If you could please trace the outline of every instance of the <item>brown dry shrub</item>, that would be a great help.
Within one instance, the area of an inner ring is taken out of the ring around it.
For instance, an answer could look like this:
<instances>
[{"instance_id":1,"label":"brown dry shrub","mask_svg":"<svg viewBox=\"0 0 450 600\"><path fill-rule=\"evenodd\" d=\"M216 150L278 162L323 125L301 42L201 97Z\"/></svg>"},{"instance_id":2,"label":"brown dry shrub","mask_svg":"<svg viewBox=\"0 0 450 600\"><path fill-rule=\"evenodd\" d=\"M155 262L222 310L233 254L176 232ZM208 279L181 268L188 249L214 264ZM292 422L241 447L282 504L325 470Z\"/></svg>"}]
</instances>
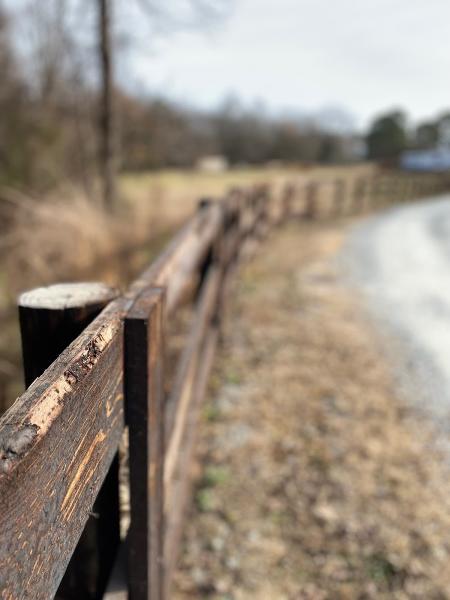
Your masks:
<instances>
[{"instance_id":1,"label":"brown dry shrub","mask_svg":"<svg viewBox=\"0 0 450 600\"><path fill-rule=\"evenodd\" d=\"M164 228L164 224L156 216L153 202L124 203L111 214L103 209L100 203L92 201L72 188L66 188L63 195L53 195L45 199L39 200L16 191L3 191L3 233L0 243L0 255L4 277L4 290L7 301L11 302L13 296L26 287L41 285L63 280L76 280L83 277L96 277L115 282L120 278L113 260L125 251L129 253L149 242Z\"/></svg>"}]
</instances>

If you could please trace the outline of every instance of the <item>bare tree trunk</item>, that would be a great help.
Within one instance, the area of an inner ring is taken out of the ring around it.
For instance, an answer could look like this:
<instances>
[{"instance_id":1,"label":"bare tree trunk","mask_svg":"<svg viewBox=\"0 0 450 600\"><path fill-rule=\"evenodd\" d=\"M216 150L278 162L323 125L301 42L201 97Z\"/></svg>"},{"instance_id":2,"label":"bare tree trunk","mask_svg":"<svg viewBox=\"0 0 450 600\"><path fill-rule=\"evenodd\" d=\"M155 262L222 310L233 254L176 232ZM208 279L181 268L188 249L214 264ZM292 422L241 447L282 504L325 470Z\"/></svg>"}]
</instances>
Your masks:
<instances>
[{"instance_id":1,"label":"bare tree trunk","mask_svg":"<svg viewBox=\"0 0 450 600\"><path fill-rule=\"evenodd\" d=\"M115 123L112 57L111 28L111 0L98 0L99 18L99 52L101 75L101 93L99 123L100 139L100 168L103 200L105 208L111 212L115 203L116 181Z\"/></svg>"}]
</instances>

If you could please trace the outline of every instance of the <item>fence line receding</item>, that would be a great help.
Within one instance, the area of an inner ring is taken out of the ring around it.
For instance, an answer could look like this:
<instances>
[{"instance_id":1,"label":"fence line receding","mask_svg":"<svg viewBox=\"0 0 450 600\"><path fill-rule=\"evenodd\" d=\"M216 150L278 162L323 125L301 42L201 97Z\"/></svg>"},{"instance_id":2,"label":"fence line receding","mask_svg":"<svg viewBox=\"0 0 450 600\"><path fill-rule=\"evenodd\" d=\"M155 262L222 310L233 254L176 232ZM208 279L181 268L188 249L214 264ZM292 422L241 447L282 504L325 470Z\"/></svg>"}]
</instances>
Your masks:
<instances>
[{"instance_id":1,"label":"fence line receding","mask_svg":"<svg viewBox=\"0 0 450 600\"><path fill-rule=\"evenodd\" d=\"M293 181L277 189L264 185L232 190L219 200L202 200L196 213L149 268L120 296L113 290L73 297L67 301L67 291L54 290L53 304L40 292L22 297L20 310L26 381L29 387L0 420L0 588L2 600L68 598L102 598L105 592L109 598L140 600L170 598L170 585L179 550L185 511L190 497L192 457L199 411L206 389L231 279L240 261L253 251L274 226L296 219L317 219L358 214L397 202L435 194L450 188L448 179L437 175L411 175L389 172L323 180L311 178ZM126 429L129 437L129 484L131 523L125 541L119 541L118 449ZM170 350L176 319L188 326L175 360Z\"/></svg>"}]
</instances>

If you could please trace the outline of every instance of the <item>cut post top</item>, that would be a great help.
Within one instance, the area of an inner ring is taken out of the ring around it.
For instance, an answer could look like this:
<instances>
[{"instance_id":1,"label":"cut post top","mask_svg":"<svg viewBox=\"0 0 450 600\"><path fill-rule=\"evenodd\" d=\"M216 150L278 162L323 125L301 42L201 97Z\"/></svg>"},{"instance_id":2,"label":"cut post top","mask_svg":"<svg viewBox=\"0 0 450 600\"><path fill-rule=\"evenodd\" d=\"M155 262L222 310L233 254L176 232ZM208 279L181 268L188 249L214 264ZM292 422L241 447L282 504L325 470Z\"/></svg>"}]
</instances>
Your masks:
<instances>
[{"instance_id":1,"label":"cut post top","mask_svg":"<svg viewBox=\"0 0 450 600\"><path fill-rule=\"evenodd\" d=\"M118 290L103 283L99 282L81 282L79 283L64 283L41 287L26 291L21 294L18 299L18 303L20 307L35 309L56 310L63 310L84 307L92 305L106 304L114 299L118 296Z\"/></svg>"}]
</instances>

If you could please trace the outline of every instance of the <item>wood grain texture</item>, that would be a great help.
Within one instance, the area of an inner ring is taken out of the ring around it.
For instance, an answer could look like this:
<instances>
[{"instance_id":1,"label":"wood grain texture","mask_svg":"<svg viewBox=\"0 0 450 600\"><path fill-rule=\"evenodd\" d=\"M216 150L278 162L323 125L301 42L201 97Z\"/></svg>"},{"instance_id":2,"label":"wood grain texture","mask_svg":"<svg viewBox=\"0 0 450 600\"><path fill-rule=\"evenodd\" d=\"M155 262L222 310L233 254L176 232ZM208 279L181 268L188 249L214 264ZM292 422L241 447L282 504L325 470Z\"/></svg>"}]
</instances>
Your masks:
<instances>
[{"instance_id":1,"label":"wood grain texture","mask_svg":"<svg viewBox=\"0 0 450 600\"><path fill-rule=\"evenodd\" d=\"M121 301L116 301L91 324L30 387L0 420L0 526L2 533L0 540L0 587L2 599L48 600L53 597L92 508L96 496L115 455L124 425L122 377L122 340Z\"/></svg>"},{"instance_id":2,"label":"wood grain texture","mask_svg":"<svg viewBox=\"0 0 450 600\"><path fill-rule=\"evenodd\" d=\"M164 492L163 479L164 457L164 423L163 370L164 349L163 330L164 290L152 288L140 295L130 309L125 320L125 392L127 420L129 432L130 494L131 521L127 539L129 596L130 600L161 600L163 596L163 514Z\"/></svg>"},{"instance_id":3,"label":"wood grain texture","mask_svg":"<svg viewBox=\"0 0 450 600\"><path fill-rule=\"evenodd\" d=\"M45 370L70 343L86 328L108 303L118 296L117 290L99 282L59 284L38 288L22 293L19 298L19 309L23 352L25 381L27 386ZM95 517L90 516L56 594L57 600L77 600L81 598L88 600L94 600L100 597L104 591L120 540L118 461L116 456L94 504Z\"/></svg>"}]
</instances>

